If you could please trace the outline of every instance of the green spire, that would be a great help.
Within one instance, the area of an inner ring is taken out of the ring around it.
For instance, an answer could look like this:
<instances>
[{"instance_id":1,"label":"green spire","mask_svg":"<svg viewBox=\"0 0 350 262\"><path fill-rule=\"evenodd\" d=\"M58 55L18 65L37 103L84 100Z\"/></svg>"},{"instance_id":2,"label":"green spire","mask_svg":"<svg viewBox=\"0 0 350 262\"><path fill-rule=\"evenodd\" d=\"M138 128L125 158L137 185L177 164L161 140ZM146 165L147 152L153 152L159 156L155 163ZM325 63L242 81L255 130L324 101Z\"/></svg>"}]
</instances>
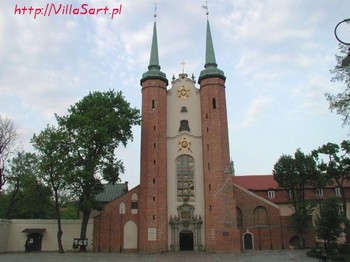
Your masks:
<instances>
[{"instance_id":1,"label":"green spire","mask_svg":"<svg viewBox=\"0 0 350 262\"><path fill-rule=\"evenodd\" d=\"M223 71L217 68L217 64L216 62L214 48L211 34L209 20L207 20L206 42L206 52L205 69L201 71L198 81L199 82L205 78L210 77L215 77L213 76L219 77L225 80L226 78Z\"/></svg>"},{"instance_id":2,"label":"green spire","mask_svg":"<svg viewBox=\"0 0 350 262\"><path fill-rule=\"evenodd\" d=\"M148 68L149 70L154 69L160 70L159 61L158 50L157 33L156 22L154 22L153 33L152 43L151 50L150 60Z\"/></svg>"},{"instance_id":3,"label":"green spire","mask_svg":"<svg viewBox=\"0 0 350 262\"><path fill-rule=\"evenodd\" d=\"M151 49L150 60L148 68L148 71L143 74L142 76L141 83L145 80L152 78L161 79L167 82L166 76L165 73L161 72L160 70L161 68L159 64L158 47L157 39L157 35L156 22L154 22L153 33L152 44Z\"/></svg>"}]
</instances>

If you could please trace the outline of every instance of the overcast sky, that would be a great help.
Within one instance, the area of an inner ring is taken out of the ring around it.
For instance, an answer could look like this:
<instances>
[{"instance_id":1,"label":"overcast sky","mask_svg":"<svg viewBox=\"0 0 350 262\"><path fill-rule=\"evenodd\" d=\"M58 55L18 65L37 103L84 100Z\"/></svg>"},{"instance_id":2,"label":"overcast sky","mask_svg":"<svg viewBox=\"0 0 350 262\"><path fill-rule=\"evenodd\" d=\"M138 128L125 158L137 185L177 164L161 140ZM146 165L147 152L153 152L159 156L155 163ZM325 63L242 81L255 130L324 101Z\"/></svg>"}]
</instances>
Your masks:
<instances>
[{"instance_id":1,"label":"overcast sky","mask_svg":"<svg viewBox=\"0 0 350 262\"><path fill-rule=\"evenodd\" d=\"M330 81L332 76L329 72L335 65L335 56L338 52L338 43L333 34L333 29L337 23L350 16L350 0L218 0L209 2L209 17L218 67L225 72L231 158L234 162L236 175L255 174L271 174L274 164L282 154L292 154L299 148L306 153L328 142L338 143L348 138L349 129L342 127L341 117L329 111L324 93L339 93L345 86ZM12 118L22 135L25 150L32 150L29 141L32 136L45 128L47 124L56 124L54 113L65 115L69 107L92 91L121 90L133 107L141 108L141 89L139 81L143 72L147 71L149 60L153 24L154 1L132 0L53 0L57 11L60 4L72 4L76 8L83 4L95 8L123 8L112 20L109 13L96 15L64 15L38 16L34 19L35 8L46 8L47 0L0 0L0 115ZM160 64L169 79L182 72L181 62L185 61L185 72L197 79L204 65L206 21L205 11L202 7L206 2L199 0L158 0L157 18L158 41ZM123 181L129 181L131 188L139 183L140 127L134 127L134 141L123 148L118 148L118 154L125 164L126 174L122 176ZM23 14L23 6L34 10ZM22 9L14 14L16 5Z\"/></svg>"}]
</instances>

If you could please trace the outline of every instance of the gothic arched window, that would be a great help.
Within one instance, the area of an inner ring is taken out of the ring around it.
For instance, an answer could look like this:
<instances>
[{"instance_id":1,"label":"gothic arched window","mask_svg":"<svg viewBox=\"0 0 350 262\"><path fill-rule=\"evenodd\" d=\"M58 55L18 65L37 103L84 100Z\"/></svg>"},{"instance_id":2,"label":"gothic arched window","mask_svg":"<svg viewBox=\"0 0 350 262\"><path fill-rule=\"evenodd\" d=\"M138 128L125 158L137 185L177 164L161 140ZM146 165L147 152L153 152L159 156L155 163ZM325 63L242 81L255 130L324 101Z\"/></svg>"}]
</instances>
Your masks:
<instances>
[{"instance_id":1,"label":"gothic arched window","mask_svg":"<svg viewBox=\"0 0 350 262\"><path fill-rule=\"evenodd\" d=\"M187 155L181 155L176 159L177 179L177 201L180 202L194 202L195 191L194 190L194 160L191 156Z\"/></svg>"}]
</instances>

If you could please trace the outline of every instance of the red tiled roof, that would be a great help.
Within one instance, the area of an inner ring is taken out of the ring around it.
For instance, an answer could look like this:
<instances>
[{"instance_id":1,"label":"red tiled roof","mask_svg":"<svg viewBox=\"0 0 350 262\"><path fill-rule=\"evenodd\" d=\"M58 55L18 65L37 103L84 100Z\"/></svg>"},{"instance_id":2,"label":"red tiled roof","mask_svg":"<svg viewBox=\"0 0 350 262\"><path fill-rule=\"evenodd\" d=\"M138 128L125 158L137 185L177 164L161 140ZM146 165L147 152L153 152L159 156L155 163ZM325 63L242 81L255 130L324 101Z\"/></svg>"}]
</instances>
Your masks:
<instances>
[{"instance_id":1,"label":"red tiled roof","mask_svg":"<svg viewBox=\"0 0 350 262\"><path fill-rule=\"evenodd\" d=\"M239 176L234 176L232 177L232 181L236 184L246 189L251 190L266 190L273 189L275 190L279 188L278 184L274 179L273 175L243 175ZM349 188L350 186L350 181L344 181L343 183L343 187ZM326 186L328 188L334 188L338 186L334 183ZM314 188L311 186L307 186L307 188Z\"/></svg>"},{"instance_id":2,"label":"red tiled roof","mask_svg":"<svg viewBox=\"0 0 350 262\"><path fill-rule=\"evenodd\" d=\"M241 176L236 176L232 177L234 183L240 186L249 190L264 190L275 189L279 188L277 183L274 179L273 175L243 175Z\"/></svg>"}]
</instances>

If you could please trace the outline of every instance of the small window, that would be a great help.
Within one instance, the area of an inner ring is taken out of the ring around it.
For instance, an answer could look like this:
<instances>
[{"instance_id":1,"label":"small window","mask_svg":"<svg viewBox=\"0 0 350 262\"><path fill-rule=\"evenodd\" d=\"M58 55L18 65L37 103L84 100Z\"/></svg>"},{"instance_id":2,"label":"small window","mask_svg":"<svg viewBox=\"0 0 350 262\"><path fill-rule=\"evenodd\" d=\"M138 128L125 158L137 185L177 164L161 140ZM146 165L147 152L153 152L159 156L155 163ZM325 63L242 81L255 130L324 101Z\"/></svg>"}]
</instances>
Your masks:
<instances>
[{"instance_id":1,"label":"small window","mask_svg":"<svg viewBox=\"0 0 350 262\"><path fill-rule=\"evenodd\" d=\"M212 102L213 104L213 109L216 109L217 105L216 104L216 98L213 98Z\"/></svg>"},{"instance_id":2,"label":"small window","mask_svg":"<svg viewBox=\"0 0 350 262\"><path fill-rule=\"evenodd\" d=\"M182 120L181 119L180 124L179 132L186 131L190 132L189 123L188 125L188 120Z\"/></svg>"},{"instance_id":3,"label":"small window","mask_svg":"<svg viewBox=\"0 0 350 262\"><path fill-rule=\"evenodd\" d=\"M155 100L152 100L152 110L155 110Z\"/></svg>"},{"instance_id":4,"label":"small window","mask_svg":"<svg viewBox=\"0 0 350 262\"><path fill-rule=\"evenodd\" d=\"M316 196L319 197L323 197L323 189L316 189Z\"/></svg>"},{"instance_id":5,"label":"small window","mask_svg":"<svg viewBox=\"0 0 350 262\"><path fill-rule=\"evenodd\" d=\"M341 197L341 192L340 188L335 188L335 195L339 197Z\"/></svg>"},{"instance_id":6,"label":"small window","mask_svg":"<svg viewBox=\"0 0 350 262\"><path fill-rule=\"evenodd\" d=\"M340 204L338 208L339 215L342 215L340 216L344 215L344 208L342 204Z\"/></svg>"},{"instance_id":7,"label":"small window","mask_svg":"<svg viewBox=\"0 0 350 262\"><path fill-rule=\"evenodd\" d=\"M134 200L132 200L131 205L131 209L138 209L138 202Z\"/></svg>"},{"instance_id":8,"label":"small window","mask_svg":"<svg viewBox=\"0 0 350 262\"><path fill-rule=\"evenodd\" d=\"M268 193L268 198L271 198L269 199L274 198L275 198L275 191L271 190L269 190Z\"/></svg>"},{"instance_id":9,"label":"small window","mask_svg":"<svg viewBox=\"0 0 350 262\"><path fill-rule=\"evenodd\" d=\"M138 195L135 193L133 193L131 199L131 214L138 214Z\"/></svg>"},{"instance_id":10,"label":"small window","mask_svg":"<svg viewBox=\"0 0 350 262\"><path fill-rule=\"evenodd\" d=\"M181 109L181 113L187 113L188 111L186 107L184 105Z\"/></svg>"}]
</instances>

